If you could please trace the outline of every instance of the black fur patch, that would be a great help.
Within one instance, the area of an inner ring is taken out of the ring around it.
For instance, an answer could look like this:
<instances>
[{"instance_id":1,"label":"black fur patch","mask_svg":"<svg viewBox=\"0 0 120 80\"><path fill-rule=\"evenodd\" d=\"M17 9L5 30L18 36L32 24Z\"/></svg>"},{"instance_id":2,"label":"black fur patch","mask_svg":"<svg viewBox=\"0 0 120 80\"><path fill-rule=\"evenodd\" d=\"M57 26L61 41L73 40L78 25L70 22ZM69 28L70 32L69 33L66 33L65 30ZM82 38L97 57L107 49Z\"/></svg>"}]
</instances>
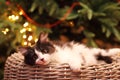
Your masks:
<instances>
[{"instance_id":1,"label":"black fur patch","mask_svg":"<svg viewBox=\"0 0 120 80\"><path fill-rule=\"evenodd\" d=\"M100 54L98 55L97 56L97 60L102 60L107 63L109 64L112 63L113 59L109 56L103 56Z\"/></svg>"},{"instance_id":2,"label":"black fur patch","mask_svg":"<svg viewBox=\"0 0 120 80\"><path fill-rule=\"evenodd\" d=\"M32 66L33 65L35 65L35 62L38 57L35 53L34 48L30 47L28 47L26 52L24 56L25 57L24 60L25 63Z\"/></svg>"}]
</instances>

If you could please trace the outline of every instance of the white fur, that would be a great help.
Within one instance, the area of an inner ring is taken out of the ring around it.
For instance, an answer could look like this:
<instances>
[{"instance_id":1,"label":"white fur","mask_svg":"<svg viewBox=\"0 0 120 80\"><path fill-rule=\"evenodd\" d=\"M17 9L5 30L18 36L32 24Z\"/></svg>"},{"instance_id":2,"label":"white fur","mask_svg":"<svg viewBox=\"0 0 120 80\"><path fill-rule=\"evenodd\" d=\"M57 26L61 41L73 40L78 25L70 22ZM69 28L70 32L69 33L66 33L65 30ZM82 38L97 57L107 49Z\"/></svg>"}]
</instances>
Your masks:
<instances>
[{"instance_id":1,"label":"white fur","mask_svg":"<svg viewBox=\"0 0 120 80\"><path fill-rule=\"evenodd\" d=\"M50 61L50 55L48 54L43 54L40 52L36 50L35 51L36 55L37 53L38 59L36 60L36 64L45 65L47 65ZM44 61L41 61L41 59L43 59L44 57Z\"/></svg>"},{"instance_id":2,"label":"white fur","mask_svg":"<svg viewBox=\"0 0 120 80\"><path fill-rule=\"evenodd\" d=\"M61 64L65 63L69 64L71 69L74 71L79 71L81 66L84 65L90 65L97 64L98 60L97 62L95 55L99 54L101 51L101 55L108 56L115 55L113 54L120 53L120 49L118 48L114 48L107 51L103 49L97 48L89 48L82 44L77 44L79 43L70 42L72 43L68 43L72 46L67 46L67 44L63 44L65 45L61 47L60 46L54 45L54 46L56 50L54 53L50 54L43 54L35 50L38 56L38 59L36 60L36 64L44 64L42 65L50 63L56 63ZM43 58L45 59L45 63L41 62L40 59Z\"/></svg>"}]
</instances>

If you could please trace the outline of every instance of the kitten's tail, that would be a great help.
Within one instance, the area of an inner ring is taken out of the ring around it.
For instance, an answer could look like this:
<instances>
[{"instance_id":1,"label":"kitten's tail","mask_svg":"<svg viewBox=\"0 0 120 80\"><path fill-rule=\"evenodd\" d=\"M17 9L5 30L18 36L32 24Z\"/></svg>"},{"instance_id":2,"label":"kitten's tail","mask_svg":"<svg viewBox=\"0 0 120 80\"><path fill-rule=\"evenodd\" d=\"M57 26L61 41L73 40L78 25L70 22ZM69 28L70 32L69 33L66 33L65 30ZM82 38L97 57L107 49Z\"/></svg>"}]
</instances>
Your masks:
<instances>
[{"instance_id":1,"label":"kitten's tail","mask_svg":"<svg viewBox=\"0 0 120 80\"><path fill-rule=\"evenodd\" d=\"M97 60L101 60L105 61L105 62L110 64L111 62L112 64L113 59L109 56L115 55L120 53L120 48L112 48L107 50L103 49L98 49L100 50L98 55L96 56L97 58Z\"/></svg>"},{"instance_id":2,"label":"kitten's tail","mask_svg":"<svg viewBox=\"0 0 120 80\"><path fill-rule=\"evenodd\" d=\"M100 54L96 56L97 60L101 60L109 64L112 63L113 59L109 56L103 56Z\"/></svg>"},{"instance_id":3,"label":"kitten's tail","mask_svg":"<svg viewBox=\"0 0 120 80\"><path fill-rule=\"evenodd\" d=\"M101 62L101 60L107 63L112 63L113 60L111 56L116 55L120 53L120 48L113 48L109 49L105 50L107 49L94 48L92 50L94 55L96 56L97 60L100 60Z\"/></svg>"},{"instance_id":4,"label":"kitten's tail","mask_svg":"<svg viewBox=\"0 0 120 80\"><path fill-rule=\"evenodd\" d=\"M100 52L102 56L110 56L115 55L120 53L120 48L112 48L107 50L101 49L101 52Z\"/></svg>"}]
</instances>

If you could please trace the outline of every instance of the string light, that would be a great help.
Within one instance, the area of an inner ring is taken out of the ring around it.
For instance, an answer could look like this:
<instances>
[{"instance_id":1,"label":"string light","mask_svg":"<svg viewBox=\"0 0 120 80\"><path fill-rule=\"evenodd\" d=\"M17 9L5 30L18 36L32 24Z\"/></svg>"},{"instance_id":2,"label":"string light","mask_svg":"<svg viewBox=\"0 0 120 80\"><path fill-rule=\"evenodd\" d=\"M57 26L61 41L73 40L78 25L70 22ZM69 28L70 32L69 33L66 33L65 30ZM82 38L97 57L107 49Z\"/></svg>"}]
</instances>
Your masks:
<instances>
[{"instance_id":1,"label":"string light","mask_svg":"<svg viewBox=\"0 0 120 80\"><path fill-rule=\"evenodd\" d=\"M19 15L23 15L23 12L21 11L20 10Z\"/></svg>"},{"instance_id":2,"label":"string light","mask_svg":"<svg viewBox=\"0 0 120 80\"><path fill-rule=\"evenodd\" d=\"M33 36L29 36L28 39L28 41L31 41L33 38Z\"/></svg>"},{"instance_id":3,"label":"string light","mask_svg":"<svg viewBox=\"0 0 120 80\"><path fill-rule=\"evenodd\" d=\"M29 24L30 23L26 22L23 24L23 27L27 27Z\"/></svg>"},{"instance_id":4,"label":"string light","mask_svg":"<svg viewBox=\"0 0 120 80\"><path fill-rule=\"evenodd\" d=\"M17 16L13 15L11 15L7 17L9 18L7 19L14 21L18 20L19 18L19 16L15 15Z\"/></svg>"},{"instance_id":5,"label":"string light","mask_svg":"<svg viewBox=\"0 0 120 80\"><path fill-rule=\"evenodd\" d=\"M22 30L21 28L20 32L22 36L22 40L21 44L24 46L30 46L34 44L35 42L35 41L32 30L33 29L29 22L25 21L27 22L24 22L23 26L22 24ZM7 18L11 21L16 21L21 17L19 16L24 14L24 12L22 10L17 13L18 12L11 12L14 14L9 15ZM4 32L2 33L6 35L9 31L9 28L5 28L2 32Z\"/></svg>"},{"instance_id":6,"label":"string light","mask_svg":"<svg viewBox=\"0 0 120 80\"><path fill-rule=\"evenodd\" d=\"M36 43L38 40L38 38L36 38L35 41Z\"/></svg>"},{"instance_id":7,"label":"string light","mask_svg":"<svg viewBox=\"0 0 120 80\"><path fill-rule=\"evenodd\" d=\"M72 28L74 25L73 21L70 21L69 23Z\"/></svg>"},{"instance_id":8,"label":"string light","mask_svg":"<svg viewBox=\"0 0 120 80\"><path fill-rule=\"evenodd\" d=\"M23 25L23 27L20 31L21 34L23 34L22 39L23 37L23 43L22 41L23 46L30 46L35 43L34 38L32 34L33 32L32 33L32 28L28 22L25 22Z\"/></svg>"},{"instance_id":9,"label":"string light","mask_svg":"<svg viewBox=\"0 0 120 80\"><path fill-rule=\"evenodd\" d=\"M7 28L4 30L7 32L9 32L9 29Z\"/></svg>"},{"instance_id":10,"label":"string light","mask_svg":"<svg viewBox=\"0 0 120 80\"><path fill-rule=\"evenodd\" d=\"M2 31L5 36L7 33L8 32Z\"/></svg>"},{"instance_id":11,"label":"string light","mask_svg":"<svg viewBox=\"0 0 120 80\"><path fill-rule=\"evenodd\" d=\"M26 29L24 28L20 30L20 33L22 33L26 32Z\"/></svg>"},{"instance_id":12,"label":"string light","mask_svg":"<svg viewBox=\"0 0 120 80\"><path fill-rule=\"evenodd\" d=\"M6 28L2 31L3 33L5 35L10 31L9 28Z\"/></svg>"},{"instance_id":13,"label":"string light","mask_svg":"<svg viewBox=\"0 0 120 80\"><path fill-rule=\"evenodd\" d=\"M27 37L27 35L23 35L23 38L26 39Z\"/></svg>"},{"instance_id":14,"label":"string light","mask_svg":"<svg viewBox=\"0 0 120 80\"><path fill-rule=\"evenodd\" d=\"M32 31L34 30L32 29L36 29L32 27L30 23L26 21L26 22L23 23L22 28L21 30L20 28L20 32L22 36L22 40L21 44L24 46L30 46L34 44L36 40L37 41L37 39L35 39L35 38ZM12 11L13 14L9 15L8 18L10 21L16 21L20 18L21 14L23 16L24 13L21 9L18 13L16 12L13 13ZM9 32L9 28L8 30L7 28L2 31L6 36L7 32Z\"/></svg>"},{"instance_id":15,"label":"string light","mask_svg":"<svg viewBox=\"0 0 120 80\"><path fill-rule=\"evenodd\" d=\"M23 45L27 45L27 42L25 41L24 40Z\"/></svg>"},{"instance_id":16,"label":"string light","mask_svg":"<svg viewBox=\"0 0 120 80\"><path fill-rule=\"evenodd\" d=\"M31 33L32 29L33 28L28 28L28 32L29 30Z\"/></svg>"},{"instance_id":17,"label":"string light","mask_svg":"<svg viewBox=\"0 0 120 80\"><path fill-rule=\"evenodd\" d=\"M29 43L28 42L28 46L31 46L33 44Z\"/></svg>"}]
</instances>

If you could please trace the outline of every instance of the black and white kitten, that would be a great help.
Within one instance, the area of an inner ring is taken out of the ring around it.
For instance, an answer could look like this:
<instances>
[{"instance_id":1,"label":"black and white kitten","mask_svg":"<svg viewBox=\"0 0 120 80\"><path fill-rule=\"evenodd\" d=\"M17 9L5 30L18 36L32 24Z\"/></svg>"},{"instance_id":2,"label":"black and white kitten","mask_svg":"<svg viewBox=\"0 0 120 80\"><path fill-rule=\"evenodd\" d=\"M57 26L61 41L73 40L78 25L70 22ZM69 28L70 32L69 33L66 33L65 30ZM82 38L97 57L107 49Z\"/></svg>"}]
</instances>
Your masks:
<instances>
[{"instance_id":1,"label":"black and white kitten","mask_svg":"<svg viewBox=\"0 0 120 80\"><path fill-rule=\"evenodd\" d=\"M112 63L112 58L110 56L114 55L118 53L120 53L120 49L118 48L113 48L108 50L97 48L89 48L86 46L85 45L73 42L70 42L62 44L57 44L53 42L48 40L48 34L44 33L41 33L39 38L37 42L34 47L30 47L24 48L24 47L20 49L19 49L22 54L23 54L25 59L24 60L26 64L31 65L36 65L34 64L42 65L46 65L50 63L56 63L61 64L65 63L69 64L70 68L74 71L80 71L81 66L83 65L87 66L91 65L98 64L98 60L103 61L107 63Z\"/></svg>"}]
</instances>

